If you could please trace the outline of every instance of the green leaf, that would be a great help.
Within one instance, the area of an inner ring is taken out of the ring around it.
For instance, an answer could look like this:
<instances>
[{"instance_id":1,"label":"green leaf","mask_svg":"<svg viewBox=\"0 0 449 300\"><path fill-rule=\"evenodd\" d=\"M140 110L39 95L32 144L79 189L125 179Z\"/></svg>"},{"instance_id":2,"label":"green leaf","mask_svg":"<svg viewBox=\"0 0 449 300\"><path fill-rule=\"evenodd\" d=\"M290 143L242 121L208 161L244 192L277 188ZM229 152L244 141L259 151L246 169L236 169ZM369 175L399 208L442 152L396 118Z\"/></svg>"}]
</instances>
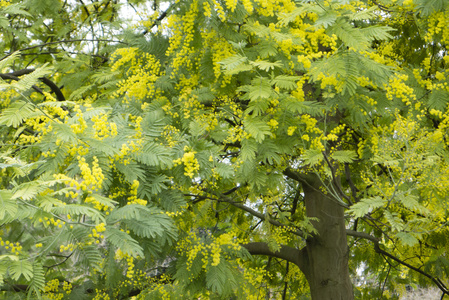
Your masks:
<instances>
[{"instance_id":1,"label":"green leaf","mask_svg":"<svg viewBox=\"0 0 449 300\"><path fill-rule=\"evenodd\" d=\"M25 120L31 117L35 117L41 114L36 112L34 106L30 103L22 101L16 101L7 108L3 110L0 116L0 125L12 126L12 127L16 128Z\"/></svg>"},{"instance_id":2,"label":"green leaf","mask_svg":"<svg viewBox=\"0 0 449 300\"><path fill-rule=\"evenodd\" d=\"M448 4L446 0L416 0L415 3L417 7L419 13L423 16L428 16L435 12L441 11L445 8L447 8Z\"/></svg>"},{"instance_id":3,"label":"green leaf","mask_svg":"<svg viewBox=\"0 0 449 300\"><path fill-rule=\"evenodd\" d=\"M411 247L415 246L419 241L415 236L410 233L404 232L399 232L394 236L397 238L404 244Z\"/></svg>"},{"instance_id":4,"label":"green leaf","mask_svg":"<svg viewBox=\"0 0 449 300\"><path fill-rule=\"evenodd\" d=\"M308 149L307 149L301 157L305 164L307 164L311 166L313 166L321 162L324 158L322 153L320 150Z\"/></svg>"},{"instance_id":5,"label":"green leaf","mask_svg":"<svg viewBox=\"0 0 449 300\"><path fill-rule=\"evenodd\" d=\"M16 202L12 197L12 193L10 191L6 190L0 190L0 220L4 219L6 214L7 214L11 217L15 216L18 210L18 206Z\"/></svg>"},{"instance_id":6,"label":"green leaf","mask_svg":"<svg viewBox=\"0 0 449 300\"><path fill-rule=\"evenodd\" d=\"M115 166L119 172L121 172L129 183L131 183L135 180L140 179L144 179L145 175L144 171L138 164L134 162L130 162L125 165L124 163L116 162Z\"/></svg>"},{"instance_id":7,"label":"green leaf","mask_svg":"<svg viewBox=\"0 0 449 300\"><path fill-rule=\"evenodd\" d=\"M439 89L433 89L429 96L428 101L428 106L430 109L434 109L442 111L445 109L449 100L449 92L445 90Z\"/></svg>"},{"instance_id":8,"label":"green leaf","mask_svg":"<svg viewBox=\"0 0 449 300\"><path fill-rule=\"evenodd\" d=\"M232 290L236 288L238 285L234 275L231 270L228 266L228 264L224 262L220 262L217 266L211 266L206 274L206 284L207 288L223 297L229 296Z\"/></svg>"},{"instance_id":9,"label":"green leaf","mask_svg":"<svg viewBox=\"0 0 449 300\"><path fill-rule=\"evenodd\" d=\"M36 69L31 73L27 74L20 78L20 80L12 83L11 85L12 87L21 91L26 91L30 89L34 85L38 83L39 79L39 78L43 77L51 72L51 68L46 65L48 64L44 64L44 65Z\"/></svg>"},{"instance_id":10,"label":"green leaf","mask_svg":"<svg viewBox=\"0 0 449 300\"><path fill-rule=\"evenodd\" d=\"M245 57L239 54L235 54L235 55L229 57L219 62L219 64L221 64L225 70L230 71L234 70L236 68L242 64L246 63L248 59Z\"/></svg>"},{"instance_id":11,"label":"green leaf","mask_svg":"<svg viewBox=\"0 0 449 300\"><path fill-rule=\"evenodd\" d=\"M372 19L376 17L375 11L379 9L378 8L377 6L372 6L371 8L359 10L354 13L349 15L350 20L357 21L364 20L368 20Z\"/></svg>"},{"instance_id":12,"label":"green leaf","mask_svg":"<svg viewBox=\"0 0 449 300\"><path fill-rule=\"evenodd\" d=\"M38 193L42 192L49 187L48 186L48 185L43 184L43 182L39 181L32 181L30 182L26 182L20 185L13 190L14 192L12 196L12 199L22 198L24 200L30 200L35 197Z\"/></svg>"},{"instance_id":13,"label":"green leaf","mask_svg":"<svg viewBox=\"0 0 449 300\"><path fill-rule=\"evenodd\" d=\"M404 222L398 215L396 212L391 212L387 210L385 210L384 213L384 215L386 219L391 226L393 230L398 231L402 231L404 228L405 227Z\"/></svg>"},{"instance_id":14,"label":"green leaf","mask_svg":"<svg viewBox=\"0 0 449 300\"><path fill-rule=\"evenodd\" d=\"M13 64L14 60L16 60L19 56L20 58L20 53L19 51L15 51L8 56L0 60L0 71L8 67ZM9 26L9 22L8 20L7 26Z\"/></svg>"},{"instance_id":15,"label":"green leaf","mask_svg":"<svg viewBox=\"0 0 449 300\"><path fill-rule=\"evenodd\" d=\"M2 8L3 13L7 14L16 15L20 15L25 16L32 17L32 14L25 10L25 6L24 5L20 3L17 3L13 4L11 3L5 7ZM0 70L2 69L1 67Z\"/></svg>"},{"instance_id":16,"label":"green leaf","mask_svg":"<svg viewBox=\"0 0 449 300\"><path fill-rule=\"evenodd\" d=\"M143 249L136 240L132 238L129 234L116 228L111 227L107 226L106 228L105 235L108 241L118 249L127 254L133 257L138 257L136 256L144 257Z\"/></svg>"},{"instance_id":17,"label":"green leaf","mask_svg":"<svg viewBox=\"0 0 449 300\"><path fill-rule=\"evenodd\" d=\"M64 142L74 143L74 145L77 141L77 135L75 134L70 126L64 123L53 122L52 125L54 129L54 133L59 137L57 138Z\"/></svg>"},{"instance_id":18,"label":"green leaf","mask_svg":"<svg viewBox=\"0 0 449 300\"><path fill-rule=\"evenodd\" d=\"M222 178L226 179L233 178L234 176L234 168L231 164L225 163L217 163L214 169ZM255 157L255 153L256 152L252 151L251 152L244 155L250 155L249 159L254 159ZM245 160L249 158L247 157L243 158L243 154L241 158ZM254 150L258 148L256 147L252 149ZM250 149L246 149L245 151L249 150ZM242 144L243 144L243 141L242 140ZM243 146L242 145L242 149L243 149ZM246 140L244 140L244 141L248 141Z\"/></svg>"},{"instance_id":19,"label":"green leaf","mask_svg":"<svg viewBox=\"0 0 449 300\"><path fill-rule=\"evenodd\" d=\"M66 204L68 205L64 205L57 207L53 207L51 210L52 213L63 215L69 214L72 215L85 215L91 218L96 223L103 223L105 222L105 218L100 211L89 206L78 204Z\"/></svg>"},{"instance_id":20,"label":"green leaf","mask_svg":"<svg viewBox=\"0 0 449 300\"><path fill-rule=\"evenodd\" d=\"M245 98L249 99L252 101L256 101L260 99L267 99L271 97L273 93L273 90L268 80L264 78L257 78L253 80L252 81L251 85L247 85L242 87L237 90L239 91L243 91L247 92L247 94Z\"/></svg>"},{"instance_id":21,"label":"green leaf","mask_svg":"<svg viewBox=\"0 0 449 300\"><path fill-rule=\"evenodd\" d=\"M114 223L123 219L141 219L141 212L145 213L146 212L150 213L151 212L148 207L140 205L141 204L129 204L122 207L116 208L110 213L107 217L108 224L113 223Z\"/></svg>"},{"instance_id":22,"label":"green leaf","mask_svg":"<svg viewBox=\"0 0 449 300\"><path fill-rule=\"evenodd\" d=\"M376 26L372 26L361 29L362 34L367 37L371 40L387 40L393 38L393 36L388 32L397 30L391 27L387 26L374 25Z\"/></svg>"},{"instance_id":23,"label":"green leaf","mask_svg":"<svg viewBox=\"0 0 449 300\"><path fill-rule=\"evenodd\" d=\"M360 29L355 28L342 18L340 18L336 23L329 28L329 35L334 34L348 47L355 48L356 50L363 51L368 47L369 43L369 39L364 35Z\"/></svg>"},{"instance_id":24,"label":"green leaf","mask_svg":"<svg viewBox=\"0 0 449 300\"><path fill-rule=\"evenodd\" d=\"M260 70L267 71L273 70L276 68L282 68L283 66L281 61L272 62L261 60L257 60L259 61L250 61L250 64L260 69Z\"/></svg>"},{"instance_id":25,"label":"green leaf","mask_svg":"<svg viewBox=\"0 0 449 300\"><path fill-rule=\"evenodd\" d=\"M46 212L50 212L51 211L53 207L60 206L62 205L61 201L48 195L43 196L39 195L37 196L36 197L36 204Z\"/></svg>"},{"instance_id":26,"label":"green leaf","mask_svg":"<svg viewBox=\"0 0 449 300\"><path fill-rule=\"evenodd\" d=\"M352 150L338 150L334 152L333 152L331 156L331 158L338 162L343 163L350 163L357 159L357 155L358 156L356 152Z\"/></svg>"},{"instance_id":27,"label":"green leaf","mask_svg":"<svg viewBox=\"0 0 449 300\"><path fill-rule=\"evenodd\" d=\"M28 293L28 297L31 297L34 292L36 295L40 295L41 291L43 291L45 287L45 275L43 267L41 262L36 260L33 264L33 277L29 286Z\"/></svg>"},{"instance_id":28,"label":"green leaf","mask_svg":"<svg viewBox=\"0 0 449 300\"><path fill-rule=\"evenodd\" d=\"M124 223L137 235L141 237L151 238L154 239L162 237L167 234L173 235L172 233L177 231L171 219L167 215L162 213L162 211L156 210L153 213L147 214L142 218L137 220L136 219L128 220L124 220Z\"/></svg>"},{"instance_id":29,"label":"green leaf","mask_svg":"<svg viewBox=\"0 0 449 300\"><path fill-rule=\"evenodd\" d=\"M337 19L338 15L337 12L336 12L332 10L325 10L324 12L319 15L317 20L315 22L315 27L319 27L324 26L322 27L326 28L334 24Z\"/></svg>"},{"instance_id":30,"label":"green leaf","mask_svg":"<svg viewBox=\"0 0 449 300\"><path fill-rule=\"evenodd\" d=\"M33 276L33 267L32 263L28 260L13 260L9 262L9 266L8 270L13 280L19 280L22 275L24 277L26 281L30 281Z\"/></svg>"},{"instance_id":31,"label":"green leaf","mask_svg":"<svg viewBox=\"0 0 449 300\"><path fill-rule=\"evenodd\" d=\"M297 88L297 86L296 82L302 78L300 76L280 75L272 79L270 83L281 89L293 90Z\"/></svg>"},{"instance_id":32,"label":"green leaf","mask_svg":"<svg viewBox=\"0 0 449 300\"><path fill-rule=\"evenodd\" d=\"M88 245L81 247L77 247L75 251L74 252L74 258L77 262L79 264L85 267L86 266L92 268L96 270L102 270L101 265L103 264L103 260L102 253L101 253L96 245Z\"/></svg>"},{"instance_id":33,"label":"green leaf","mask_svg":"<svg viewBox=\"0 0 449 300\"><path fill-rule=\"evenodd\" d=\"M430 214L430 210L424 206L419 203L418 198L417 196L413 195L396 194L395 200L397 200L406 208L417 213L426 215Z\"/></svg>"},{"instance_id":34,"label":"green leaf","mask_svg":"<svg viewBox=\"0 0 449 300\"><path fill-rule=\"evenodd\" d=\"M378 196L374 196L376 197L364 198L360 201L359 202L352 205L349 211L354 217L359 218L364 216L375 209L376 209L385 205L387 201Z\"/></svg>"},{"instance_id":35,"label":"green leaf","mask_svg":"<svg viewBox=\"0 0 449 300\"><path fill-rule=\"evenodd\" d=\"M250 134L251 136L256 142L261 143L265 138L265 136L271 136L271 128L267 123L267 122L261 119L257 118L251 118L247 117L243 122L244 126L246 132Z\"/></svg>"}]
</instances>

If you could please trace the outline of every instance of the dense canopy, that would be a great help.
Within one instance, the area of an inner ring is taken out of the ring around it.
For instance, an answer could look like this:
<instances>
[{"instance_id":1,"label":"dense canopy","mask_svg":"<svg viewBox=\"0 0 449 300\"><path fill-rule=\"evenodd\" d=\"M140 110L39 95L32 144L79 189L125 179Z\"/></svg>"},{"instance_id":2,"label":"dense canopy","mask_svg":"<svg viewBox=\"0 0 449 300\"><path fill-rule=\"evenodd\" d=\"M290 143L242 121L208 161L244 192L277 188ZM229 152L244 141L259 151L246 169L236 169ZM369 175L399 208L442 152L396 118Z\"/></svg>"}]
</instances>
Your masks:
<instances>
[{"instance_id":1,"label":"dense canopy","mask_svg":"<svg viewBox=\"0 0 449 300\"><path fill-rule=\"evenodd\" d=\"M179 0L171 1L115 0L0 0L0 297L7 299L35 298L50 299L321 299L398 299L410 288L436 286L441 295L449 295L449 226L449 104L449 2L445 0Z\"/></svg>"}]
</instances>

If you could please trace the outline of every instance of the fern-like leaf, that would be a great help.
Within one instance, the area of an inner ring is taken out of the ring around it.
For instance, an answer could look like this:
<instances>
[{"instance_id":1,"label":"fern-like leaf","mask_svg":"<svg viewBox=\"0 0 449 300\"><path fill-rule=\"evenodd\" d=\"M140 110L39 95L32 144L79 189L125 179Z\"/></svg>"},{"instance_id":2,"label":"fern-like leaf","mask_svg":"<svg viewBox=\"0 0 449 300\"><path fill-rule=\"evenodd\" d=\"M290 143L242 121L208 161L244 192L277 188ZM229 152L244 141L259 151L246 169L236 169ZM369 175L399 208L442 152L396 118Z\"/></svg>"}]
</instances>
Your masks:
<instances>
[{"instance_id":1,"label":"fern-like leaf","mask_svg":"<svg viewBox=\"0 0 449 300\"><path fill-rule=\"evenodd\" d=\"M107 227L105 233L108 241L118 249L120 249L122 252L135 257L139 256L142 257L144 256L143 249L136 240L132 238L129 234L116 228L111 227Z\"/></svg>"}]
</instances>

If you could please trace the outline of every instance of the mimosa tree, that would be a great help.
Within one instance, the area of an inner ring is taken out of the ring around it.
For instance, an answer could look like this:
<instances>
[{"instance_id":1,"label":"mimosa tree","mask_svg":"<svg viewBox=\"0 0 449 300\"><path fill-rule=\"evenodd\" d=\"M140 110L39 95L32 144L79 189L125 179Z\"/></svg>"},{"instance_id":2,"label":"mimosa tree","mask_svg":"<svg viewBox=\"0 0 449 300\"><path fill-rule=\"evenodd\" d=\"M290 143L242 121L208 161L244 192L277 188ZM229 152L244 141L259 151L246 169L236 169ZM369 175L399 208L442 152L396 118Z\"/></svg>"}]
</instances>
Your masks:
<instances>
[{"instance_id":1,"label":"mimosa tree","mask_svg":"<svg viewBox=\"0 0 449 300\"><path fill-rule=\"evenodd\" d=\"M122 299L135 296L139 299L351 299L398 298L408 285L437 286L445 296L448 278L449 154L447 128L449 124L448 48L449 36L449 2L442 0L297 1L244 0L128 1L127 7L139 14L141 21L128 27L118 1L4 0L0 2L2 37L0 130L2 138L0 152L1 183L0 190L0 275L3 297L27 296L55 299Z\"/></svg>"}]
</instances>

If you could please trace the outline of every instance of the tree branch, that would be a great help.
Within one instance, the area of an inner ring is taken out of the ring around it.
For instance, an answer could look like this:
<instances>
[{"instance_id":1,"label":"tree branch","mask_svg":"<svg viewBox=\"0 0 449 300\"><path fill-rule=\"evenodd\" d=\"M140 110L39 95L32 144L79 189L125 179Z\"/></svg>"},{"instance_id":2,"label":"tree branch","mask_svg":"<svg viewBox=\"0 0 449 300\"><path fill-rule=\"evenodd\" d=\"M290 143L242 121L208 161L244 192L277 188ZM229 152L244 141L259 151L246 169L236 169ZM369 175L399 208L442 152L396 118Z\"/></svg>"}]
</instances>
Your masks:
<instances>
[{"instance_id":1,"label":"tree branch","mask_svg":"<svg viewBox=\"0 0 449 300\"><path fill-rule=\"evenodd\" d=\"M416 267L415 267L408 263L380 248L380 240L377 238L366 233L360 232L355 231L347 229L346 234L351 236L366 239L372 241L374 244L374 250L378 253L387 257L404 266L428 278L437 285L439 289L443 292L443 295L449 295L449 291L442 281L438 278L436 278L429 274Z\"/></svg>"},{"instance_id":2,"label":"tree branch","mask_svg":"<svg viewBox=\"0 0 449 300\"><path fill-rule=\"evenodd\" d=\"M349 184L352 194L353 198L355 202L359 202L357 201L359 200L357 194L358 190L355 185L353 181L352 180L350 171L348 162L344 164L345 171L345 175L346 179Z\"/></svg>"},{"instance_id":3,"label":"tree branch","mask_svg":"<svg viewBox=\"0 0 449 300\"><path fill-rule=\"evenodd\" d=\"M436 278L425 272L415 267L385 251L385 250L381 249L379 243L375 243L374 246L375 251L380 254L384 255L404 266L408 267L408 268L417 272L433 281L443 293L449 295L449 291L439 278Z\"/></svg>"},{"instance_id":4,"label":"tree branch","mask_svg":"<svg viewBox=\"0 0 449 300\"><path fill-rule=\"evenodd\" d=\"M85 42L101 42L116 43L121 44L128 45L128 43L121 41L117 40L103 39L73 39L71 40L64 40L49 42L33 46L26 47L26 48L19 49L16 51L25 51L37 48L40 48L49 45L60 44L64 43ZM6 55L0 59L0 61L10 56L13 52Z\"/></svg>"},{"instance_id":5,"label":"tree branch","mask_svg":"<svg viewBox=\"0 0 449 300\"><path fill-rule=\"evenodd\" d=\"M38 78L51 89L51 91L55 94L58 101L65 101L65 97L60 89L54 82L49 79L45 77ZM9 73L0 73L0 78L5 79L9 79L17 81L21 79L17 76L20 76L32 73L36 69L29 69L24 69L16 71ZM39 88L34 85L31 87L38 92L42 94L43 94L43 91Z\"/></svg>"},{"instance_id":6,"label":"tree branch","mask_svg":"<svg viewBox=\"0 0 449 300\"><path fill-rule=\"evenodd\" d=\"M18 81L21 79L19 77L9 74L0 73L0 78L5 80L8 79ZM36 91L41 94L43 94L43 90L38 87L34 85L31 87Z\"/></svg>"},{"instance_id":7,"label":"tree branch","mask_svg":"<svg viewBox=\"0 0 449 300\"><path fill-rule=\"evenodd\" d=\"M305 263L306 263L304 255L306 255L306 252L289 246L281 245L279 251L274 252L269 248L267 243L263 242L252 242L250 243L240 245L245 248L251 255L264 255L279 258L290 262L296 264L304 273Z\"/></svg>"},{"instance_id":8,"label":"tree branch","mask_svg":"<svg viewBox=\"0 0 449 300\"><path fill-rule=\"evenodd\" d=\"M380 240L377 238L369 234L363 232L353 231L355 230L346 229L346 233L347 235L359 238L361 238L369 240L375 243L378 243Z\"/></svg>"},{"instance_id":9,"label":"tree branch","mask_svg":"<svg viewBox=\"0 0 449 300\"><path fill-rule=\"evenodd\" d=\"M205 200L211 200L219 202L223 202L228 203L242 210L247 212L253 216L257 217L263 221L267 221L271 224L278 227L286 227L288 231L300 237L305 238L304 232L299 229L295 228L297 230L290 230L291 226L288 226L276 220L269 218L267 218L264 214L257 211L245 205L240 202L236 202L226 197L222 196L218 198L214 198L206 196L202 196L191 194L184 194L184 196L195 197L200 201Z\"/></svg>"},{"instance_id":10,"label":"tree branch","mask_svg":"<svg viewBox=\"0 0 449 300\"><path fill-rule=\"evenodd\" d=\"M218 201L229 203L233 205L233 206L241 209L260 219L264 221L268 221L271 224L280 227L288 227L286 228L290 227L278 221L270 218L268 218L263 214L251 208L246 206L239 202L235 202L225 197L221 197ZM289 233L290 232L300 237L305 238L305 236L304 232L299 229L297 229L294 231L289 230Z\"/></svg>"}]
</instances>

